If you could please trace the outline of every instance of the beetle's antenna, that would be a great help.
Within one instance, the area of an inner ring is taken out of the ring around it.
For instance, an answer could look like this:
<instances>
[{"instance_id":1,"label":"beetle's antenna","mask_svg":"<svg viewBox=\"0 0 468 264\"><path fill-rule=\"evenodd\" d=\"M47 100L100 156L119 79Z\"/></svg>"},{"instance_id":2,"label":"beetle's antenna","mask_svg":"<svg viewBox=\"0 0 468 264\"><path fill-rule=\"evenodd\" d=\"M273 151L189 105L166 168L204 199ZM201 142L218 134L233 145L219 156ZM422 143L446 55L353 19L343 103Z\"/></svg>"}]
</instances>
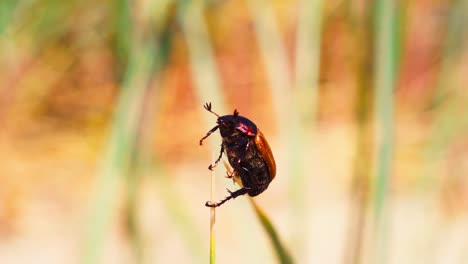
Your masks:
<instances>
[{"instance_id":1,"label":"beetle's antenna","mask_svg":"<svg viewBox=\"0 0 468 264\"><path fill-rule=\"evenodd\" d=\"M224 199L217 203L213 203L209 201L206 202L205 206L210 207L218 207L225 203L227 201L231 199L234 199L239 196L247 194L247 193L249 189L244 187L234 192L231 192L228 188L227 191L228 191L230 195Z\"/></svg>"},{"instance_id":2,"label":"beetle's antenna","mask_svg":"<svg viewBox=\"0 0 468 264\"><path fill-rule=\"evenodd\" d=\"M211 110L211 101L210 103L206 103L204 106L205 109L210 112L217 116L219 118L220 116L218 114Z\"/></svg>"}]
</instances>

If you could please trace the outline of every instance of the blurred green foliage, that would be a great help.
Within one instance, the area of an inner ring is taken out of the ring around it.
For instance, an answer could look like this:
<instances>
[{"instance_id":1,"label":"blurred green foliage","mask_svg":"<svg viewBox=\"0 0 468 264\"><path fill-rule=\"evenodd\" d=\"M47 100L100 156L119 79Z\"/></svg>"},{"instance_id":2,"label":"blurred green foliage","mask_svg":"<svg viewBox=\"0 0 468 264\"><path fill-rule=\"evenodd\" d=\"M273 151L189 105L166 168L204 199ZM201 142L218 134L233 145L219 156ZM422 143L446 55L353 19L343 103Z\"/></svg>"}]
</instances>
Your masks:
<instances>
[{"instance_id":1,"label":"blurred green foliage","mask_svg":"<svg viewBox=\"0 0 468 264\"><path fill-rule=\"evenodd\" d=\"M33 229L61 227L71 232L62 239L74 240L65 259L87 263L113 262L109 248L125 249L119 255L123 262L148 263L163 261L168 247L174 250L167 254L170 261L201 263L209 258L208 210L202 206L208 196L207 153L219 147L219 141L210 138L210 148L197 148L198 137L214 125L213 116L204 115L201 105L209 100L220 114L236 109L256 122L272 144L279 172L271 187L255 201L253 211L239 198L217 210L217 259L221 263L277 261L283 263L333 262L326 258L327 252L345 263L417 261L432 259L466 261L464 240L455 237L466 225L468 201L467 73L468 65L468 6L466 0L397 2L384 0L368 1L233 1L113 1L1 0L0 8L0 156L4 165L0 167L0 234L5 234L5 240L23 236L36 244ZM34 211L51 204L57 206L56 218ZM431 221L411 222L413 212L432 215ZM8 252L19 252L2 246L0 250L0 262L8 262ZM423 230L403 240L408 225ZM42 217L51 221L46 227L40 225ZM256 215L260 220L259 225L251 225ZM47 230L48 237L61 232Z\"/></svg>"}]
</instances>

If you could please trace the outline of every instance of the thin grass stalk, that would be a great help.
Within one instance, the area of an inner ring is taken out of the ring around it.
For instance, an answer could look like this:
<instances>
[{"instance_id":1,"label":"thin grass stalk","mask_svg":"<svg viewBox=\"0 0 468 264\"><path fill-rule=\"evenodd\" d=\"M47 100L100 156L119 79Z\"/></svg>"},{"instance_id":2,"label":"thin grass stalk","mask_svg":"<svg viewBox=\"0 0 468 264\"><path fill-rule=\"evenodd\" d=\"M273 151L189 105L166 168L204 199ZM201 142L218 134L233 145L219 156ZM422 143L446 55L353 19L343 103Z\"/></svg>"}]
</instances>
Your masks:
<instances>
[{"instance_id":1,"label":"thin grass stalk","mask_svg":"<svg viewBox=\"0 0 468 264\"><path fill-rule=\"evenodd\" d=\"M210 211L210 264L214 264L215 262L216 253L215 246L215 232L216 212L216 208L211 206ZM211 180L210 197L210 201L213 205L215 202L215 170L211 170ZM217 153L213 152L212 157L212 164L216 161L217 157Z\"/></svg>"},{"instance_id":2,"label":"thin grass stalk","mask_svg":"<svg viewBox=\"0 0 468 264\"><path fill-rule=\"evenodd\" d=\"M131 46L133 22L131 18L131 5L130 1L126 0L117 0L115 7L115 14L116 18L114 24L115 22L116 33L115 46L118 65L117 66L118 76L123 76L123 74L129 61L129 57Z\"/></svg>"},{"instance_id":3,"label":"thin grass stalk","mask_svg":"<svg viewBox=\"0 0 468 264\"><path fill-rule=\"evenodd\" d=\"M361 263L364 244L365 233L367 226L366 214L369 206L369 199L372 156L372 130L370 124L371 111L374 91L372 87L374 43L373 32L373 1L367 1L364 4L364 9L361 14L355 17L352 12L349 23L354 34L354 46L357 53L356 64L355 63L357 78L357 98L355 108L355 116L357 128L356 139L356 145L353 176L351 184L350 213L349 234L346 249L344 263L349 263L356 264Z\"/></svg>"},{"instance_id":4,"label":"thin grass stalk","mask_svg":"<svg viewBox=\"0 0 468 264\"><path fill-rule=\"evenodd\" d=\"M387 0L378 0L376 3L375 16L376 20L375 37L376 48L375 63L375 81L376 123L376 129L377 159L376 178L374 192L374 206L373 210L374 222L374 240L372 254L375 263L386 263L388 260L388 233L390 212L389 204L389 189L395 140L394 139L394 94L398 56L396 47L397 33L396 29L396 2Z\"/></svg>"},{"instance_id":5,"label":"thin grass stalk","mask_svg":"<svg viewBox=\"0 0 468 264\"><path fill-rule=\"evenodd\" d=\"M125 215L124 213L127 234L129 238L129 244L133 257L135 263L143 263L143 246L138 224L138 191L141 178L138 172L139 145L141 144L141 133L143 125L143 120L149 99L147 95L152 88L148 83L152 76L148 76L148 81L147 88L142 96L141 113L137 121L134 141L133 145L129 150L129 164L128 170L121 172L126 175L124 184L126 193L126 200L124 201L125 211ZM132 10L130 1L125 0L118 0L116 3L116 17L115 21L116 35L116 55L118 64L116 66L117 76L121 76L127 68L132 50L132 41L135 41L132 35L137 36L136 30L132 30L136 26L141 26L134 22L131 17ZM154 63L148 64L148 75L154 74Z\"/></svg>"},{"instance_id":6,"label":"thin grass stalk","mask_svg":"<svg viewBox=\"0 0 468 264\"><path fill-rule=\"evenodd\" d=\"M189 51L190 61L191 62L196 91L201 102L211 101L215 105L217 105L218 112L225 112L224 101L222 94L217 72L215 66L215 62L212 49L209 41L209 36L206 24L202 17L202 10L203 6L200 1L194 1L192 2L185 2L180 9L179 18L182 23L184 33ZM213 142L212 146L213 150L219 148L218 144ZM206 118L206 122L211 124L211 119Z\"/></svg>"},{"instance_id":7,"label":"thin grass stalk","mask_svg":"<svg viewBox=\"0 0 468 264\"><path fill-rule=\"evenodd\" d=\"M188 50L195 90L200 102L200 106L206 102L211 102L218 112L222 113L226 112L225 103L218 72L216 66L216 61L214 55L214 51L211 45L207 24L203 16L204 2L198 0L196 1L187 1L179 3L179 11L178 16L181 23ZM210 246L209 251L210 263L215 263L216 258L215 235L215 208L210 208ZM210 200L214 202L215 185L214 172L211 173L211 183ZM207 127L213 123L210 115L203 115ZM218 149L219 145L216 141L210 141L211 150Z\"/></svg>"}]
</instances>

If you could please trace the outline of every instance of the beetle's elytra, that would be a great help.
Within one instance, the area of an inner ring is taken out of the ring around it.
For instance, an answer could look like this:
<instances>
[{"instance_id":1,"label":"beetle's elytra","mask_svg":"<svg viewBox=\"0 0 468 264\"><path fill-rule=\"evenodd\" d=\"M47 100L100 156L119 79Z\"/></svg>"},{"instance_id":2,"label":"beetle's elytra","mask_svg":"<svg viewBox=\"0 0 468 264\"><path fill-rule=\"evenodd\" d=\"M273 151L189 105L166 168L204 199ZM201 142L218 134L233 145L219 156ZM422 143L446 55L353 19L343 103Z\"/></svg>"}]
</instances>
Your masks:
<instances>
[{"instance_id":1,"label":"beetle's elytra","mask_svg":"<svg viewBox=\"0 0 468 264\"><path fill-rule=\"evenodd\" d=\"M204 108L218 117L216 126L211 129L204 137L200 139L200 145L202 145L204 139L205 139L219 128L222 139L221 150L218 158L215 163L208 166L211 171L222 158L224 152L227 156L228 160L234 171L232 174L228 174L227 178L232 178L236 173L239 177L242 184L242 188L234 192L229 191L229 196L217 203L206 202L206 207L217 207L229 200L241 195L247 194L252 197L258 195L267 189L270 183L276 175L276 164L271 150L267 141L264 136L254 123L246 117L240 116L238 111L235 109L233 115L220 116L211 110L211 103L206 103Z\"/></svg>"}]
</instances>

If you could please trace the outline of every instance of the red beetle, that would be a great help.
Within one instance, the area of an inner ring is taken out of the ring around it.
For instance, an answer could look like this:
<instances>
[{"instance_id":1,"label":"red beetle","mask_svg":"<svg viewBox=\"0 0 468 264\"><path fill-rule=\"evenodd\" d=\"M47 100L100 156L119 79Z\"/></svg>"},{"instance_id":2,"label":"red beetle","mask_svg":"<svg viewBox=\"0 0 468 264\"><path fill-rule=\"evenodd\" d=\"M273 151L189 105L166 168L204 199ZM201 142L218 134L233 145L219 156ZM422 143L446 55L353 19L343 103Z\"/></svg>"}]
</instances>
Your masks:
<instances>
[{"instance_id":1,"label":"red beetle","mask_svg":"<svg viewBox=\"0 0 468 264\"><path fill-rule=\"evenodd\" d=\"M214 132L219 128L222 139L222 143L219 157L215 162L209 166L210 171L214 168L222 158L223 153L226 153L228 160L234 171L230 174L228 174L228 178L232 178L234 175L238 175L242 184L242 188L234 192L228 191L230 195L224 199L217 203L206 202L205 206L212 207L217 207L229 200L241 195L247 194L252 197L256 196L266 190L276 174L276 164L270 147L263 134L252 121L245 117L239 115L238 111L235 109L233 115L220 116L211 110L211 103L206 103L204 108L218 117L216 126L211 129L204 137L200 139L200 145L202 145L204 139Z\"/></svg>"}]
</instances>

